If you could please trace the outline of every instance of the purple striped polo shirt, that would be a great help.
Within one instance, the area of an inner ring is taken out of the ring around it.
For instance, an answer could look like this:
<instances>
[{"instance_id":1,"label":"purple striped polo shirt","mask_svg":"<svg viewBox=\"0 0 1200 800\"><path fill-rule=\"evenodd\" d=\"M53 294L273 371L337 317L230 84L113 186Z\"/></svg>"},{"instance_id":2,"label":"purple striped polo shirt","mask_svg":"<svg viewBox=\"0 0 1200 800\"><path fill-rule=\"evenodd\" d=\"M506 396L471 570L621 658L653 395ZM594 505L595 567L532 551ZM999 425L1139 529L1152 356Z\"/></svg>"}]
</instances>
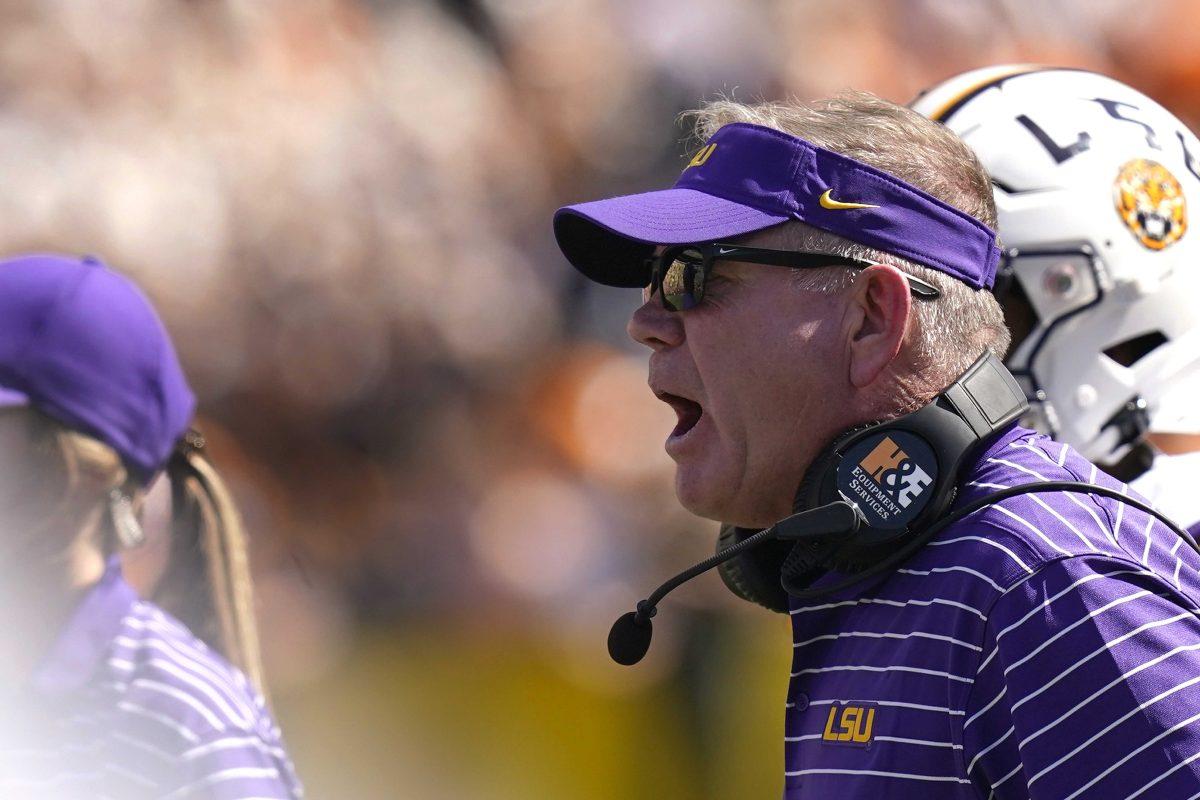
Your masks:
<instances>
[{"instance_id":1,"label":"purple striped polo shirt","mask_svg":"<svg viewBox=\"0 0 1200 800\"><path fill-rule=\"evenodd\" d=\"M9 710L0 726L0 796L5 798L141 800L251 799L289 800L303 796L301 787L264 700L241 673L160 608L141 600L124 580L114 558L99 583L84 598L66 628L35 673L19 713Z\"/></svg>"},{"instance_id":2,"label":"purple striped polo shirt","mask_svg":"<svg viewBox=\"0 0 1200 800\"><path fill-rule=\"evenodd\" d=\"M1083 494L1049 493L1014 497L983 509L944 530L896 572L808 604L793 604L794 657L786 710L784 798L844 798L1041 798L1047 799L1200 798L1200 556L1159 521L1120 502ZM964 475L957 502L965 503L1002 487L1034 481L1075 479L1128 490L1068 447L1017 426L996 437Z\"/></svg>"}]
</instances>

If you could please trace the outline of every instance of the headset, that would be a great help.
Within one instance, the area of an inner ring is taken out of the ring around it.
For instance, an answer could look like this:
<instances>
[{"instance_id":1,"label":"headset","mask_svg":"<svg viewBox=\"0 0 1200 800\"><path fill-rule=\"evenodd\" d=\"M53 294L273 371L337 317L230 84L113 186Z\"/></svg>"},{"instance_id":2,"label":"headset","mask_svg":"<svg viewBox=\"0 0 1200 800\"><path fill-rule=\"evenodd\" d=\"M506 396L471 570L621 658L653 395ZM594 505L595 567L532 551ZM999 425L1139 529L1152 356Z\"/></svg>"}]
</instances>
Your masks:
<instances>
[{"instance_id":1,"label":"headset","mask_svg":"<svg viewBox=\"0 0 1200 800\"><path fill-rule=\"evenodd\" d=\"M948 526L993 503L1020 494L1069 491L1109 497L1153 515L1200 553L1200 547L1188 532L1149 505L1110 488L1077 481L1047 481L1017 485L984 496L949 513L955 498L959 472L992 436L1020 418L1030 407L1023 390L999 358L989 352L980 357L965 373L924 407L893 420L860 425L843 432L813 461L797 491L791 516L760 532L724 525L718 538L716 555L670 579L615 622L607 639L610 656L623 666L638 663L648 650L658 603L675 587L717 566L725 584L735 595L779 613L787 613L790 601L807 601L832 594L898 566ZM842 580L814 588L814 581L832 569L848 575Z\"/></svg>"}]
</instances>

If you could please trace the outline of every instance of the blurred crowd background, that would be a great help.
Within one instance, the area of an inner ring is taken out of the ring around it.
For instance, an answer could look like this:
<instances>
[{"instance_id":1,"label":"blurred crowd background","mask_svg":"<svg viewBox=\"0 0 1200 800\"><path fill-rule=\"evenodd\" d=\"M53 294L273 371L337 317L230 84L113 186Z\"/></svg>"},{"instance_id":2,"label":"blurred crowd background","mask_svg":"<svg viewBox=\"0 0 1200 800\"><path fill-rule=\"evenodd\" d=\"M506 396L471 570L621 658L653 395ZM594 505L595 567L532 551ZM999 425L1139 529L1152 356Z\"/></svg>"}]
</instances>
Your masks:
<instances>
[{"instance_id":1,"label":"blurred crowd background","mask_svg":"<svg viewBox=\"0 0 1200 800\"><path fill-rule=\"evenodd\" d=\"M0 253L46 250L96 254L140 280L168 322L201 401L201 423L249 521L270 684L278 714L311 798L619 798L668 800L777 796L782 784L782 715L789 657L787 621L736 603L711 575L671 597L648 661L631 670L610 664L603 646L610 622L667 575L711 553L716 527L679 509L662 443L675 417L645 389L645 358L623 333L638 292L589 286L564 263L550 236L552 210L567 202L669 185L685 163L690 133L676 117L705 98L815 97L853 86L905 103L921 89L967 68L1017 60L1095 68L1135 85L1195 125L1200 116L1200 4L1177 0L1129 4L1108 0L345 0L0 0Z\"/></svg>"}]
</instances>

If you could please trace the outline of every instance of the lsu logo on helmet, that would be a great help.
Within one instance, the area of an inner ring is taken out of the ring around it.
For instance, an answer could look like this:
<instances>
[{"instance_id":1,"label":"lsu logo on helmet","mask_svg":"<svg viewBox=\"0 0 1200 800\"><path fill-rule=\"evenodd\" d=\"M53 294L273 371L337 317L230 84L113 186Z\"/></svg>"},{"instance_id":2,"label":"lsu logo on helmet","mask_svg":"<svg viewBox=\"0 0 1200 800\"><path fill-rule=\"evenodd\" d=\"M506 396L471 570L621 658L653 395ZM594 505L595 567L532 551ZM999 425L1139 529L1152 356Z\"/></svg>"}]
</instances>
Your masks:
<instances>
[{"instance_id":1,"label":"lsu logo on helmet","mask_svg":"<svg viewBox=\"0 0 1200 800\"><path fill-rule=\"evenodd\" d=\"M1127 162L1121 167L1114 183L1114 199L1117 211L1126 226L1143 246L1153 250L1162 250L1180 239L1187 230L1186 203L1181 184L1167 168L1152 160L1139 158Z\"/></svg>"}]
</instances>

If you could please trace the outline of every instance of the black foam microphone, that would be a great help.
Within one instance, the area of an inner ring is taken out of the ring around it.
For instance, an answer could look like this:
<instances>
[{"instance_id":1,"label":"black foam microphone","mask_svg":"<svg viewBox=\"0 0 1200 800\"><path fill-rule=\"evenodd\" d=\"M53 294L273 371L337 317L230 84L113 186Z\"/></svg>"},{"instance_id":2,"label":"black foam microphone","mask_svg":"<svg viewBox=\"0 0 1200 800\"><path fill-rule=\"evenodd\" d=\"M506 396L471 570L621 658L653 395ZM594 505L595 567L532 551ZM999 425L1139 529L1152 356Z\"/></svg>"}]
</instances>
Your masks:
<instances>
[{"instance_id":1,"label":"black foam microphone","mask_svg":"<svg viewBox=\"0 0 1200 800\"><path fill-rule=\"evenodd\" d=\"M615 662L626 666L638 663L649 649L653 632L652 619L657 614L657 605L668 593L689 580L768 540L796 541L809 538L845 537L857 532L865 521L857 505L844 501L837 501L787 517L775 525L752 535L706 560L682 572L661 585L648 597L637 604L636 609L623 615L613 624L608 637L608 652Z\"/></svg>"}]
</instances>

